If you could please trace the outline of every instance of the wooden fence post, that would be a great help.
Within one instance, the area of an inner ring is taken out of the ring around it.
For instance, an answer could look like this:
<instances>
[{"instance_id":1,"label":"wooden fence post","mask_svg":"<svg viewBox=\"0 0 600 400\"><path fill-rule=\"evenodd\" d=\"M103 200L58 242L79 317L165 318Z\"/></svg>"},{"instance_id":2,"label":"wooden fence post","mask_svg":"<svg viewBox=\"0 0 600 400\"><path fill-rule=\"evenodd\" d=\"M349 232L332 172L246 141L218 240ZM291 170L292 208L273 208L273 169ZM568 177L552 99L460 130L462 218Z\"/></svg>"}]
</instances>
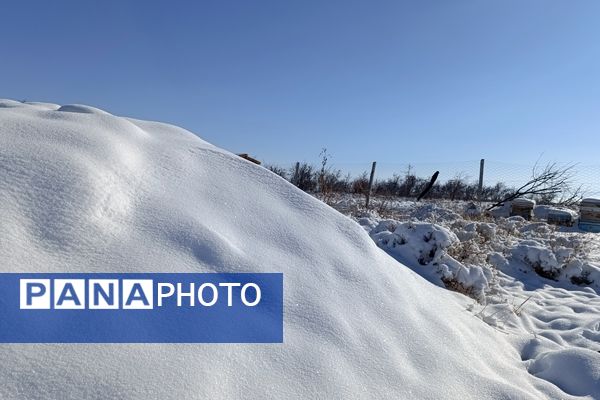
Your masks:
<instances>
[{"instance_id":1,"label":"wooden fence post","mask_svg":"<svg viewBox=\"0 0 600 400\"><path fill-rule=\"evenodd\" d=\"M371 194L374 177L376 167L376 163L375 160L372 164L372 167L369 182L368 188L366 196L366 204L365 206L367 210L369 207L369 202Z\"/></svg>"}]
</instances>

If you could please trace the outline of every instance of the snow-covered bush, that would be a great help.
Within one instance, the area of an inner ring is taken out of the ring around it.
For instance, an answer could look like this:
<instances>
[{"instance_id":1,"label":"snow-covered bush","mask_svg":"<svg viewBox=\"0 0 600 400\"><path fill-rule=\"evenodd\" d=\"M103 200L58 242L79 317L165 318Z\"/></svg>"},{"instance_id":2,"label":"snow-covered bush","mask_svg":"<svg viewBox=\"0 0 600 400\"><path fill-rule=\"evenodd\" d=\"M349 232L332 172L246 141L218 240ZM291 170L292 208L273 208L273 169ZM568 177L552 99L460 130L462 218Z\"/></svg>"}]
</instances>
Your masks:
<instances>
[{"instance_id":1,"label":"snow-covered bush","mask_svg":"<svg viewBox=\"0 0 600 400\"><path fill-rule=\"evenodd\" d=\"M569 285L588 286L596 290L600 287L600 263L589 258L599 250L591 245L596 242L595 235L564 230L540 221L528 221L519 216L494 218L466 212L471 208L468 204L444 203L419 203L403 201L390 202L390 215L396 215L392 218L382 219L377 211L359 211L355 218L381 248L430 281L444 287L464 293L479 300L491 293L497 293L495 280L500 270L504 275L515 276L531 271L539 279L549 279L545 284L553 282L560 286Z\"/></svg>"},{"instance_id":2,"label":"snow-covered bush","mask_svg":"<svg viewBox=\"0 0 600 400\"><path fill-rule=\"evenodd\" d=\"M401 246L403 253L409 255L417 260L419 264L424 265L432 263L436 264L440 263L446 254L446 250L454 243L458 241L456 235L449 230L438 225L426 223L418 223L411 222L399 224L393 232L393 246Z\"/></svg>"},{"instance_id":3,"label":"snow-covered bush","mask_svg":"<svg viewBox=\"0 0 600 400\"><path fill-rule=\"evenodd\" d=\"M529 266L539 275L546 278L556 280L561 271L562 267L552 250L537 241L531 240L525 240L511 250L511 256L515 259L521 261Z\"/></svg>"},{"instance_id":4,"label":"snow-covered bush","mask_svg":"<svg viewBox=\"0 0 600 400\"><path fill-rule=\"evenodd\" d=\"M449 254L449 250L460 246L461 242L453 232L439 225L420 222L409 222L401 223L391 220L382 220L371 232L372 237L378 245L413 269L420 269L419 273L427 278L452 290L458 291L480 300L488 286L488 280L492 275L479 266L464 264L458 261Z\"/></svg>"},{"instance_id":5,"label":"snow-covered bush","mask_svg":"<svg viewBox=\"0 0 600 400\"><path fill-rule=\"evenodd\" d=\"M578 259L573 259L564 267L564 276L574 284L579 285L591 285L596 284L597 287L600 282L600 266L590 263L584 262Z\"/></svg>"}]
</instances>

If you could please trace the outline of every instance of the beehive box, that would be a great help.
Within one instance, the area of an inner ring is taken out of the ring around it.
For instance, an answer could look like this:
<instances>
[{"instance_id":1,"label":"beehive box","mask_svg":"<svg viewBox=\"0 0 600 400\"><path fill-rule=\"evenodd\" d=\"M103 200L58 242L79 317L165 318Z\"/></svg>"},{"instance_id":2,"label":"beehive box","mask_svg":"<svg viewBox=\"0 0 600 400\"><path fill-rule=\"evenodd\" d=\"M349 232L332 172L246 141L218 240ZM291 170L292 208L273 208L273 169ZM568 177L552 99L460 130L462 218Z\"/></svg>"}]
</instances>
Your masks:
<instances>
[{"instance_id":1,"label":"beehive box","mask_svg":"<svg viewBox=\"0 0 600 400\"><path fill-rule=\"evenodd\" d=\"M580 212L579 225L580 229L592 232L600 232L600 199L587 198L582 200L580 204Z\"/></svg>"},{"instance_id":2,"label":"beehive box","mask_svg":"<svg viewBox=\"0 0 600 400\"><path fill-rule=\"evenodd\" d=\"M590 222L600 223L600 199L594 199L588 198L581 201L580 206L580 220Z\"/></svg>"},{"instance_id":3,"label":"beehive box","mask_svg":"<svg viewBox=\"0 0 600 400\"><path fill-rule=\"evenodd\" d=\"M556 225L565 226L572 226L574 223L574 217L571 212L565 210L553 209L548 210L547 223Z\"/></svg>"},{"instance_id":4,"label":"beehive box","mask_svg":"<svg viewBox=\"0 0 600 400\"><path fill-rule=\"evenodd\" d=\"M527 199L521 198L517 198L519 199L514 199L511 203L511 209L510 216L520 216L528 220L532 219L533 209L536 204L534 200Z\"/></svg>"}]
</instances>

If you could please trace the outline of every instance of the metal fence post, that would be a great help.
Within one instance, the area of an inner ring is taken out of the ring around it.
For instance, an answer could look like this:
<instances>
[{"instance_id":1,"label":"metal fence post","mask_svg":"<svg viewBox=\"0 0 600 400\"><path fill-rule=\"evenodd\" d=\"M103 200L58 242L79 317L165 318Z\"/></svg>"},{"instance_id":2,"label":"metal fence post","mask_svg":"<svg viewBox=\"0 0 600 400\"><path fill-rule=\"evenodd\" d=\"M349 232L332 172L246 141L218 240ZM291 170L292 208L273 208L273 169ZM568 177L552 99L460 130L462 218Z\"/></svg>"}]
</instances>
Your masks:
<instances>
[{"instance_id":1,"label":"metal fence post","mask_svg":"<svg viewBox=\"0 0 600 400\"><path fill-rule=\"evenodd\" d=\"M478 191L478 195L480 200L481 200L483 189L484 168L485 161L484 159L481 159L480 162L479 178Z\"/></svg>"}]
</instances>

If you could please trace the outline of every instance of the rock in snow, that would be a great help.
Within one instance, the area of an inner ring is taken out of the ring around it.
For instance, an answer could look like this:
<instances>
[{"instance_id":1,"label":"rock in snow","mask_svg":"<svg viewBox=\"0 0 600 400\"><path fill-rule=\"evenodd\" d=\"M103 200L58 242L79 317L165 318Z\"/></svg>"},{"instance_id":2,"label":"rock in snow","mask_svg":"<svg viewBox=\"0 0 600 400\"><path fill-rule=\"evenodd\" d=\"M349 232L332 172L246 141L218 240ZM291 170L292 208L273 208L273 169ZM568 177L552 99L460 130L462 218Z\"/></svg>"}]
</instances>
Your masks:
<instances>
[{"instance_id":1,"label":"rock in snow","mask_svg":"<svg viewBox=\"0 0 600 400\"><path fill-rule=\"evenodd\" d=\"M532 373L505 336L465 311L463 298L430 284L381 251L360 226L265 169L208 144L186 130L165 124L118 117L91 107L0 101L0 264L4 272L284 272L284 344L181 345L1 345L0 398L61 399L102 398L146 399L151 398L297 398L512 399L569 398L556 386L533 375L561 374L555 358L540 362Z\"/></svg>"}]
</instances>

